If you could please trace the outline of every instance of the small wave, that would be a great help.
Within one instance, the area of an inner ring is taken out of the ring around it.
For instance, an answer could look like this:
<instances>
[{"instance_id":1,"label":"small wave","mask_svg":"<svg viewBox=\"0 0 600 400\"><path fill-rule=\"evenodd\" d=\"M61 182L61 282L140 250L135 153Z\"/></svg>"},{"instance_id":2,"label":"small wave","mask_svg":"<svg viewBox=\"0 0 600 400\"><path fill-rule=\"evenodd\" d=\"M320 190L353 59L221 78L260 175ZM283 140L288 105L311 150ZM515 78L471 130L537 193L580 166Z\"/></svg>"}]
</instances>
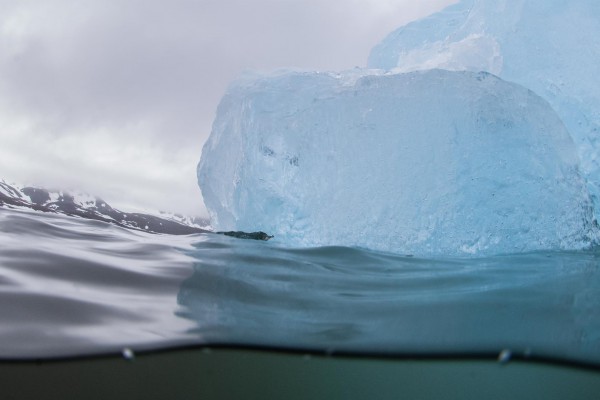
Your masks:
<instances>
[{"instance_id":1,"label":"small wave","mask_svg":"<svg viewBox=\"0 0 600 400\"><path fill-rule=\"evenodd\" d=\"M184 236L160 235L129 230L102 222L12 210L0 210L0 358L34 358L89 354L169 347L180 344L250 346L364 354L411 354L497 352L503 349L529 349L530 354L600 364L600 254L596 252L543 252L469 259L428 259L346 247L286 248L275 241L252 241L214 234L199 234Z\"/></svg>"}]
</instances>

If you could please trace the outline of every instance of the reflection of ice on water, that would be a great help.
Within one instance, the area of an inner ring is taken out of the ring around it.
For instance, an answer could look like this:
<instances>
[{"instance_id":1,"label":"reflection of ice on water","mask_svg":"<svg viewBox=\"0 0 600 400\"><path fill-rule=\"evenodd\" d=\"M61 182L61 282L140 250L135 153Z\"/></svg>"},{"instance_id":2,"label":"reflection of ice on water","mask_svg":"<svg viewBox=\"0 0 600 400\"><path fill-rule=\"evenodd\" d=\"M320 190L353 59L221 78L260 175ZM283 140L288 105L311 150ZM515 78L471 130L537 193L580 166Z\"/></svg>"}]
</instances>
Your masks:
<instances>
[{"instance_id":1,"label":"reflection of ice on water","mask_svg":"<svg viewBox=\"0 0 600 400\"><path fill-rule=\"evenodd\" d=\"M328 352L348 352L394 354L438 354L475 353L498 354L506 348L517 356L550 357L593 361L600 359L600 318L592 313L600 304L600 275L597 256L591 253L537 253L476 259L420 259L339 247L292 250L269 244L242 243L238 241L223 241L217 244L212 241L195 244L192 255L199 261L194 265L194 274L183 283L177 300L183 308L179 315L194 320L197 325L194 330L206 340L213 343L306 349Z\"/></svg>"}]
</instances>

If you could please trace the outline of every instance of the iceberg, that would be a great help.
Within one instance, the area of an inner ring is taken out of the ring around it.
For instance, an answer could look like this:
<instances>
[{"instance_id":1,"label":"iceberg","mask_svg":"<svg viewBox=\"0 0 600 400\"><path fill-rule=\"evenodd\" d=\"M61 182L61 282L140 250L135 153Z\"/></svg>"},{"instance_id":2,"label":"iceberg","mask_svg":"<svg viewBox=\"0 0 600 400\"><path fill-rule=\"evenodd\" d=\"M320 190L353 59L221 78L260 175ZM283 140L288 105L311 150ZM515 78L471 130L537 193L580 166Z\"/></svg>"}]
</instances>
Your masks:
<instances>
[{"instance_id":1,"label":"iceberg","mask_svg":"<svg viewBox=\"0 0 600 400\"><path fill-rule=\"evenodd\" d=\"M488 71L506 80L518 83L532 90L549 102L566 126L576 145L581 162L581 169L595 204L596 218L600 217L600 158L598 154L600 147L600 81L597 76L600 59L600 2L593 0L564 1L556 0L463 0L438 13L400 28L390 34L371 51L368 67L405 72L435 68L451 70Z\"/></svg>"},{"instance_id":2,"label":"iceberg","mask_svg":"<svg viewBox=\"0 0 600 400\"><path fill-rule=\"evenodd\" d=\"M197 173L200 187L214 228L223 231L264 231L275 236L274 240L292 246L346 245L420 256L466 256L554 249L583 249L597 241L597 227L588 190L580 173L577 151L565 125L547 101L521 85L505 81L489 73L435 69L394 74L358 69L341 73L289 72L242 77L231 85L219 105L211 134L204 146ZM493 39L472 37L476 44Z\"/></svg>"}]
</instances>

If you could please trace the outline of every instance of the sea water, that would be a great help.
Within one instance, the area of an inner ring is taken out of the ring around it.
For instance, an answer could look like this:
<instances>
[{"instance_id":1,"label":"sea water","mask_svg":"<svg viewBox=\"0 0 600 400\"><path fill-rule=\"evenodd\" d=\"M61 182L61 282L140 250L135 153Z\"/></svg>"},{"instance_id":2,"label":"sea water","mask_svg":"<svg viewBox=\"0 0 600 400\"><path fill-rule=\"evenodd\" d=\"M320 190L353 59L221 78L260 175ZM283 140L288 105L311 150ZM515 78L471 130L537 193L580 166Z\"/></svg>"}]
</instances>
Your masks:
<instances>
[{"instance_id":1,"label":"sea water","mask_svg":"<svg viewBox=\"0 0 600 400\"><path fill-rule=\"evenodd\" d=\"M600 252L542 252L474 258L420 258L346 247L288 248L273 239L267 242L239 239L213 234L171 236L132 231L101 222L35 212L0 209L0 359L33 359L118 353L133 357L137 351L189 346L238 346L337 354L400 356L456 356L497 355L503 361L512 357L557 360L600 366Z\"/></svg>"}]
</instances>

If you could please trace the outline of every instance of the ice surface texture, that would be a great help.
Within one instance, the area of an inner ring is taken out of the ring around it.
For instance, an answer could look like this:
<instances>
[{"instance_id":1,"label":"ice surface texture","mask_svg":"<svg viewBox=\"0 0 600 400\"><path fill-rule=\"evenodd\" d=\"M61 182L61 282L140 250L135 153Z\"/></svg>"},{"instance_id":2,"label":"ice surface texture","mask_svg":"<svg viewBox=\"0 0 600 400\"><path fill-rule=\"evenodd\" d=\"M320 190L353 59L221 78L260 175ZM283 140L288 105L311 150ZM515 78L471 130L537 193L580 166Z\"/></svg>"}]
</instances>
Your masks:
<instances>
[{"instance_id":1,"label":"ice surface texture","mask_svg":"<svg viewBox=\"0 0 600 400\"><path fill-rule=\"evenodd\" d=\"M399 28L372 50L368 65L373 68L394 69L398 72L435 68L455 70L487 71L531 89L550 103L567 127L576 144L581 161L581 168L596 204L596 218L600 217L600 158L598 154L600 147L600 80L598 76L600 61L600 0L464 0L432 16Z\"/></svg>"},{"instance_id":2,"label":"ice surface texture","mask_svg":"<svg viewBox=\"0 0 600 400\"><path fill-rule=\"evenodd\" d=\"M419 255L460 255L520 252L541 249L579 249L590 245L595 235L592 206L584 181L579 174L577 153L565 126L547 102L522 86L504 81L488 73L433 70L399 74L380 74L363 70L337 74L294 72L243 79L233 84L220 103L212 134L204 147L197 173L203 196L216 230L264 231L275 235L275 240L292 246L345 245Z\"/></svg>"}]
</instances>

